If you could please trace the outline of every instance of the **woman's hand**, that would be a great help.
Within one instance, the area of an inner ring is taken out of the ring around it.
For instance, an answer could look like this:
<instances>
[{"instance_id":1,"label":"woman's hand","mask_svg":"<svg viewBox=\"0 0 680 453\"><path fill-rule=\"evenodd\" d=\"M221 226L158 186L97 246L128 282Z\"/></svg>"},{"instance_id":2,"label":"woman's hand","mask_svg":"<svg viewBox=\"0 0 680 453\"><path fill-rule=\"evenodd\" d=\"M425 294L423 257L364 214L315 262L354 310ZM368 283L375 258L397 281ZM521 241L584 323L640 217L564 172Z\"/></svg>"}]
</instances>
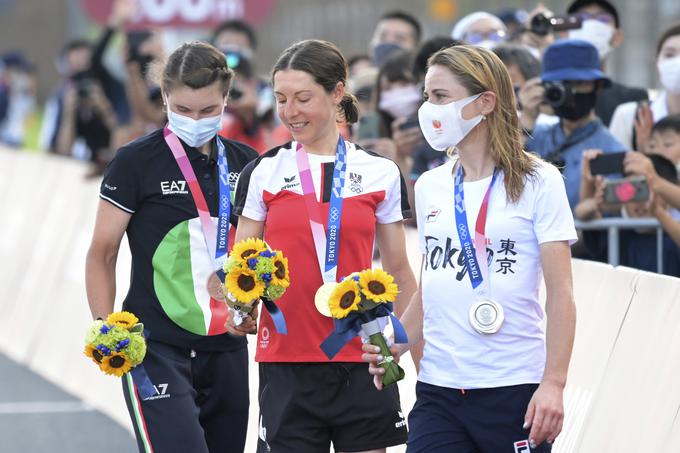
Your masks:
<instances>
[{"instance_id":1,"label":"woman's hand","mask_svg":"<svg viewBox=\"0 0 680 453\"><path fill-rule=\"evenodd\" d=\"M563 386L555 382L549 381L543 381L533 395L529 403L525 417L524 429L531 429L529 435L529 440L531 448L535 448L543 442L553 443L562 430L564 417L563 398Z\"/></svg>"},{"instance_id":2,"label":"woman's hand","mask_svg":"<svg viewBox=\"0 0 680 453\"><path fill-rule=\"evenodd\" d=\"M378 390L382 390L383 386L381 377L386 371L378 364L383 361L383 357L380 353L380 348L370 343L365 343L362 347L363 353L361 359L369 364L369 373L374 376L374 384ZM398 363L400 357L405 351L405 345L398 344L394 344L389 348L394 358L394 361Z\"/></svg>"},{"instance_id":3,"label":"woman's hand","mask_svg":"<svg viewBox=\"0 0 680 453\"><path fill-rule=\"evenodd\" d=\"M248 334L253 333L257 331L257 321L259 309L258 304L260 303L256 303L253 308L249 315L243 319L242 323L238 326L235 325L231 311L226 323L225 324L228 333L232 335L239 336L244 336Z\"/></svg>"}]
</instances>

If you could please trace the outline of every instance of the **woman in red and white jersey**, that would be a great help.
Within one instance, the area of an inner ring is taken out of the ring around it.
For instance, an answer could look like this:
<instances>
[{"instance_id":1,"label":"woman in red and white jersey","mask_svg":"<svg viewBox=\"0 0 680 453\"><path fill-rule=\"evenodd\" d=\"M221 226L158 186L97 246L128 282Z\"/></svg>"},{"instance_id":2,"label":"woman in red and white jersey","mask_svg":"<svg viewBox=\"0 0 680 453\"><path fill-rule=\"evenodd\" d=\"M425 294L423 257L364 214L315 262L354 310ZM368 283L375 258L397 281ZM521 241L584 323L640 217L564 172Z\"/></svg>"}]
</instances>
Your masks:
<instances>
[{"instance_id":1,"label":"woman in red and white jersey","mask_svg":"<svg viewBox=\"0 0 680 453\"><path fill-rule=\"evenodd\" d=\"M352 340L330 361L319 346L333 330L333 321L319 313L314 304L315 294L324 283L335 282L356 271L371 267L374 240L378 244L384 269L393 275L401 290L396 302L396 311L401 314L417 284L407 261L402 221L411 215L403 179L395 162L341 139L338 122L355 123L358 115L356 99L346 91L347 63L333 43L316 40L307 40L291 45L279 58L271 74L280 120L290 131L294 140L267 152L244 169L238 184L234 213L240 217L236 240L263 236L272 248L281 250L289 261L291 286L278 302L288 325L288 335L277 334L269 314L264 313L259 325L256 359L260 364L260 406L258 451L295 452L328 452L331 442L338 452L383 451L388 446L404 443L406 439L406 424L402 414L396 385L386 392L377 392L365 364L361 364L361 345L358 339ZM255 327L252 320L231 331L242 334ZM322 218L323 232L315 234L310 220Z\"/></svg>"}]
</instances>

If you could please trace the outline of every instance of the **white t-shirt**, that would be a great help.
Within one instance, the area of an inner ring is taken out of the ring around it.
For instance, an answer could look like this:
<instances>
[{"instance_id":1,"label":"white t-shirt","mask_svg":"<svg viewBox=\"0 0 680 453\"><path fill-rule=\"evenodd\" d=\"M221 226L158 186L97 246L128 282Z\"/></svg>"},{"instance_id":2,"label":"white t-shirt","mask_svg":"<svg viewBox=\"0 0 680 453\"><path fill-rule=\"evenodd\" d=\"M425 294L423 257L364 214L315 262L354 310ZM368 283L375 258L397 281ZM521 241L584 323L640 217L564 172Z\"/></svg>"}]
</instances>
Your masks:
<instances>
[{"instance_id":1,"label":"white t-shirt","mask_svg":"<svg viewBox=\"0 0 680 453\"><path fill-rule=\"evenodd\" d=\"M522 196L516 205L507 201L502 172L498 175L490 196L486 226L487 252L490 261L487 296L504 306L505 321L497 334L485 335L477 333L468 322L469 308L477 299L466 269L455 224L454 207L454 160L423 174L414 186L420 246L424 259L422 279L425 348L418 379L423 382L438 386L467 389L496 387L541 382L545 364L544 310L539 301L539 288L542 275L539 244L553 241L575 242L577 237L562 175L553 165L542 162L538 165L535 177L528 177ZM479 181L463 182L469 232L473 232L482 200L491 181L490 177Z\"/></svg>"}]
</instances>

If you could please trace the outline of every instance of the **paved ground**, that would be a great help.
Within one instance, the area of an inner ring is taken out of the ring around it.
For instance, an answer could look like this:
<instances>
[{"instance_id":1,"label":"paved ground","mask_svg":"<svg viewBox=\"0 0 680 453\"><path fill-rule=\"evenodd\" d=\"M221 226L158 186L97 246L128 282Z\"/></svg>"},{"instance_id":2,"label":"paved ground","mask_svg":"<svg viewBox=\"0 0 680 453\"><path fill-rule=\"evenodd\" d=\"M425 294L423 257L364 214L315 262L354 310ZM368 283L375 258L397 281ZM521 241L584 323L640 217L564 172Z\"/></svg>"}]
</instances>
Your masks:
<instances>
[{"instance_id":1,"label":"paved ground","mask_svg":"<svg viewBox=\"0 0 680 453\"><path fill-rule=\"evenodd\" d=\"M129 453L137 452L135 443L129 432L104 414L93 409L77 398L64 392L49 382L0 353L0 377L2 384L0 388L0 452L5 453Z\"/></svg>"}]
</instances>

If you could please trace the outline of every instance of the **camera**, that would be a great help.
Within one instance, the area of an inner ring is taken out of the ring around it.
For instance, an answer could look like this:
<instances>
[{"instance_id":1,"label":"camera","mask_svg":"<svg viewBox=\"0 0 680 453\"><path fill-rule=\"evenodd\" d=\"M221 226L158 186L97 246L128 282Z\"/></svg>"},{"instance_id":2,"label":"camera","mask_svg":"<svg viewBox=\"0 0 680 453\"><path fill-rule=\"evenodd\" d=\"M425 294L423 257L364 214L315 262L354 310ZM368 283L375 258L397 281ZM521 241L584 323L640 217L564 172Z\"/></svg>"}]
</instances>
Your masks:
<instances>
[{"instance_id":1,"label":"camera","mask_svg":"<svg viewBox=\"0 0 680 453\"><path fill-rule=\"evenodd\" d=\"M531 18L529 29L533 33L540 36L545 36L556 31L563 31L581 28L582 24L582 21L580 17L573 15L560 15L549 17L542 13L539 13Z\"/></svg>"},{"instance_id":2,"label":"camera","mask_svg":"<svg viewBox=\"0 0 680 453\"><path fill-rule=\"evenodd\" d=\"M543 82L542 84L544 88L544 102L554 108L573 103L574 97L574 92L572 87L568 84L561 82Z\"/></svg>"}]
</instances>

